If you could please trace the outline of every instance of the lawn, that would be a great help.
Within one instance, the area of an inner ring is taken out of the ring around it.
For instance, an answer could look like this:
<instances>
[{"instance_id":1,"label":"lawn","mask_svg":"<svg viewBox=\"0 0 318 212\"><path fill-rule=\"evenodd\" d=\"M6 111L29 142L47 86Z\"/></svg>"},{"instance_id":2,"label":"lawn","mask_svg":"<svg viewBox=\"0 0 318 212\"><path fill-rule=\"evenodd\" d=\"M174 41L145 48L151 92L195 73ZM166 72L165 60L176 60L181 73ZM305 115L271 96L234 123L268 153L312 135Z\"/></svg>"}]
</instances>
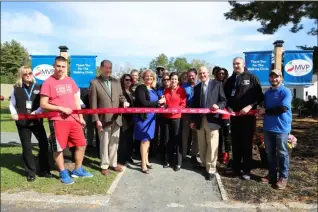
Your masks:
<instances>
[{"instance_id":1,"label":"lawn","mask_svg":"<svg viewBox=\"0 0 318 212\"><path fill-rule=\"evenodd\" d=\"M1 112L0 116L1 124L0 122L1 128L1 132L17 132L15 121L14 122L11 118L11 115L9 109L9 101L7 100L0 102L1 108ZM49 134L48 120L46 119L44 119L44 126L46 130L46 133Z\"/></svg>"},{"instance_id":2,"label":"lawn","mask_svg":"<svg viewBox=\"0 0 318 212\"><path fill-rule=\"evenodd\" d=\"M116 176L116 172L112 172L109 176L105 177L100 173L99 160L96 155L96 151L86 150L84 162L84 168L88 171L94 174L94 178L76 179L74 184L65 186L58 180L58 173L54 165L52 173L55 177L51 179L41 178L37 177L35 181L31 183L27 182L25 176L23 162L21 152L22 154L22 149L20 145L16 146L12 146L1 144L0 148L1 152L0 158L1 176L1 192L13 192L28 191L32 190L37 192L46 193L63 194L82 195L105 194ZM10 102L6 101L1 101L1 132L17 132L15 123L12 119L8 108ZM38 155L38 146L35 145L33 149L34 156ZM47 134L49 131L47 119L45 119L44 124ZM66 168L73 170L75 164L66 164Z\"/></svg>"},{"instance_id":3,"label":"lawn","mask_svg":"<svg viewBox=\"0 0 318 212\"><path fill-rule=\"evenodd\" d=\"M258 182L258 176L266 176L267 170L260 165L260 159L257 147L253 149L254 169L252 172L255 175L254 180L248 181L244 181L238 178L228 178L224 173L224 166L220 166L219 169L225 189L228 193L230 199L240 201L251 203L257 203L274 202L278 201L283 203L293 201L308 203L317 203L318 197L317 179L318 177L318 130L318 120L310 118L298 118L294 116L294 119L292 125L292 133L298 139L296 148L292 150L290 161L290 172L288 184L286 189L282 191L273 189L267 184L262 184ZM262 121L258 119L258 127L262 127Z\"/></svg>"},{"instance_id":4,"label":"lawn","mask_svg":"<svg viewBox=\"0 0 318 212\"><path fill-rule=\"evenodd\" d=\"M51 179L36 177L35 182L27 182L25 177L22 158L21 154L22 150L21 146L9 146L1 145L0 165L1 167L1 192L7 192L12 193L24 191L34 191L44 193L51 193L59 195L63 195L67 194L83 196L84 195L105 194L116 176L116 172L112 172L109 176L105 177L100 172L99 161L93 152L87 152L84 161L84 168L89 172L93 173L94 177L81 179L79 178L74 179L75 183L71 185L65 185L60 182L58 178L58 173L55 168L51 173L55 176ZM66 168L70 170L74 169L74 164L66 164ZM38 146L34 146L33 150L35 157L38 152Z\"/></svg>"}]
</instances>

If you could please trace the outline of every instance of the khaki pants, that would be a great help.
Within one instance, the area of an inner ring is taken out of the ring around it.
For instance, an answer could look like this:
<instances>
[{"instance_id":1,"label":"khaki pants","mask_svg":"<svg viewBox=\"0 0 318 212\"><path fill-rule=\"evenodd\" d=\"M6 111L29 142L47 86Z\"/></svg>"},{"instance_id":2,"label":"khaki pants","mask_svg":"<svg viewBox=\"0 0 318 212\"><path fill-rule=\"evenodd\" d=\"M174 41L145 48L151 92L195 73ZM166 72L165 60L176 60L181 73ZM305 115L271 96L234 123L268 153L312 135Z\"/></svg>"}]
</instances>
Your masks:
<instances>
[{"instance_id":1,"label":"khaki pants","mask_svg":"<svg viewBox=\"0 0 318 212\"><path fill-rule=\"evenodd\" d=\"M110 165L112 167L117 167L117 152L118 148L120 131L120 127L115 123L111 124L113 125L107 127L102 130L104 131L99 132L100 138L100 149L101 165L101 169L108 169Z\"/></svg>"},{"instance_id":2,"label":"khaki pants","mask_svg":"<svg viewBox=\"0 0 318 212\"><path fill-rule=\"evenodd\" d=\"M187 116L189 114L184 114L182 118L182 134L183 152L183 157L185 157L187 152L188 143L190 131L192 131L192 141L191 152L191 156L195 156L199 153L198 146L197 130L195 129L191 129L187 120L189 120Z\"/></svg>"},{"instance_id":3,"label":"khaki pants","mask_svg":"<svg viewBox=\"0 0 318 212\"><path fill-rule=\"evenodd\" d=\"M205 166L208 173L212 174L216 172L216 168L218 153L219 133L219 129L212 130L209 128L206 116L202 116L202 125L201 129L197 130L198 137L198 141L200 156L201 162L202 160L202 165Z\"/></svg>"}]
</instances>

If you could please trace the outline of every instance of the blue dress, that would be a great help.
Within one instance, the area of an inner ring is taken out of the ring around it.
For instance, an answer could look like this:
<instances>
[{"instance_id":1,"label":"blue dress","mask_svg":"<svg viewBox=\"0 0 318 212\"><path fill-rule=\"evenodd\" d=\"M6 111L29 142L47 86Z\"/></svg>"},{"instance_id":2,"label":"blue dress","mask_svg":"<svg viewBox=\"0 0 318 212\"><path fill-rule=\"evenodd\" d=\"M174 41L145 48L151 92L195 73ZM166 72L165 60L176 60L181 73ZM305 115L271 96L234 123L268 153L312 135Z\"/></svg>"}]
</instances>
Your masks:
<instances>
[{"instance_id":1,"label":"blue dress","mask_svg":"<svg viewBox=\"0 0 318 212\"><path fill-rule=\"evenodd\" d=\"M154 138L155 130L155 117L156 119L155 113L147 113L147 117L146 120L142 121L139 116L135 115L134 116L134 136L135 140L148 141L152 140ZM148 89L149 93L150 101L158 101L158 96L155 90L152 89Z\"/></svg>"}]
</instances>

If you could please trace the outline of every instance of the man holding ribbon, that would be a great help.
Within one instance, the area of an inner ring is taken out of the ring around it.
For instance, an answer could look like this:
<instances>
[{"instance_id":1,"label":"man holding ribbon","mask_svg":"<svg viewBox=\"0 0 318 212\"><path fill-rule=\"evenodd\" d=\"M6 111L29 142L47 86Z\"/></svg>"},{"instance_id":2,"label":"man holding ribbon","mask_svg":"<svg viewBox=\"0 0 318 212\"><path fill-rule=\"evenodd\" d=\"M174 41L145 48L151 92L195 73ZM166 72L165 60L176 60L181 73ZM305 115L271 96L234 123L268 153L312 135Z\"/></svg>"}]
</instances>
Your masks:
<instances>
[{"instance_id":1,"label":"man holding ribbon","mask_svg":"<svg viewBox=\"0 0 318 212\"><path fill-rule=\"evenodd\" d=\"M201 167L205 167L206 171L206 179L211 180L215 177L217 160L218 154L219 132L221 121L220 114L208 113L210 114L193 114L190 126L192 129L196 128L197 130L198 142L200 158L202 162ZM211 80L209 77L209 73L206 67L202 66L199 70L200 83L194 87L193 108L209 108L214 111L219 109L223 109L226 105L226 98L224 92L222 83L216 80Z\"/></svg>"},{"instance_id":2,"label":"man holding ribbon","mask_svg":"<svg viewBox=\"0 0 318 212\"><path fill-rule=\"evenodd\" d=\"M102 170L101 173L105 176L109 174L109 169L119 172L123 171L122 165L117 165L117 152L119 143L120 129L122 125L122 118L121 114L111 114L93 114L93 121L96 122L96 126L98 129L100 137L100 153L101 163L100 165ZM89 98L91 107L92 109L101 108L110 108L129 107L129 104L123 94L122 88L119 80L111 77L112 71L112 62L108 60L103 60L100 65L101 75L95 79L92 80L90 84L90 94Z\"/></svg>"},{"instance_id":3,"label":"man holding ribbon","mask_svg":"<svg viewBox=\"0 0 318 212\"><path fill-rule=\"evenodd\" d=\"M41 94L40 105L43 110L54 111L60 112L60 114L48 119L53 121L54 131L51 135L51 140L54 153L54 157L58 168L60 172L60 178L62 183L67 184L73 184L74 182L71 176L74 178L81 177L93 177L91 173L85 171L82 165L86 144L83 128L85 126L85 122L81 114L76 115L72 114L73 110L81 110L80 99L78 93L79 89L73 79L72 79L66 75L68 61L62 56L56 56L54 64L54 73L43 83L40 94ZM64 163L63 151L67 145L70 148L75 147L75 168L70 175L69 170L65 169Z\"/></svg>"},{"instance_id":4,"label":"man holding ribbon","mask_svg":"<svg viewBox=\"0 0 318 212\"><path fill-rule=\"evenodd\" d=\"M254 114L249 114L250 110L255 110L257 106L263 101L263 95L261 86L257 77L245 70L245 63L243 59L238 57L233 60L234 73L225 83L224 89L228 102L228 109L232 111L237 112L239 116L231 116L231 123L232 149L233 157L232 174L235 176L242 176L243 179L248 180L250 179L250 175L252 159L252 143L256 125L256 119ZM243 170L243 174L241 174L241 170ZM243 163L240 162L243 158Z\"/></svg>"}]
</instances>

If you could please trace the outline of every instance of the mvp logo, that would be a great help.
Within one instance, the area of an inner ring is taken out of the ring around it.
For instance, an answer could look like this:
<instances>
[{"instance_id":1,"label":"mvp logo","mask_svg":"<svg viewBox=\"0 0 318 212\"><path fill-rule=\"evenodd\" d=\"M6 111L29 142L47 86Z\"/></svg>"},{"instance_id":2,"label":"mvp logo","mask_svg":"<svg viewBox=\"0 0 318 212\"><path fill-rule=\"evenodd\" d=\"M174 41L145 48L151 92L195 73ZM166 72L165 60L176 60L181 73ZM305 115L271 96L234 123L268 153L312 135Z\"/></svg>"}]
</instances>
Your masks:
<instances>
[{"instance_id":1,"label":"mvp logo","mask_svg":"<svg viewBox=\"0 0 318 212\"><path fill-rule=\"evenodd\" d=\"M307 61L307 60L298 59L288 62L285 66L285 72L289 74L289 75L296 76L303 76L309 74L312 69L312 64Z\"/></svg>"},{"instance_id":2,"label":"mvp logo","mask_svg":"<svg viewBox=\"0 0 318 212\"><path fill-rule=\"evenodd\" d=\"M34 75L36 79L43 80L43 81L45 80L54 73L54 67L50 65L46 64L42 64L37 66L33 69L33 75Z\"/></svg>"}]
</instances>

